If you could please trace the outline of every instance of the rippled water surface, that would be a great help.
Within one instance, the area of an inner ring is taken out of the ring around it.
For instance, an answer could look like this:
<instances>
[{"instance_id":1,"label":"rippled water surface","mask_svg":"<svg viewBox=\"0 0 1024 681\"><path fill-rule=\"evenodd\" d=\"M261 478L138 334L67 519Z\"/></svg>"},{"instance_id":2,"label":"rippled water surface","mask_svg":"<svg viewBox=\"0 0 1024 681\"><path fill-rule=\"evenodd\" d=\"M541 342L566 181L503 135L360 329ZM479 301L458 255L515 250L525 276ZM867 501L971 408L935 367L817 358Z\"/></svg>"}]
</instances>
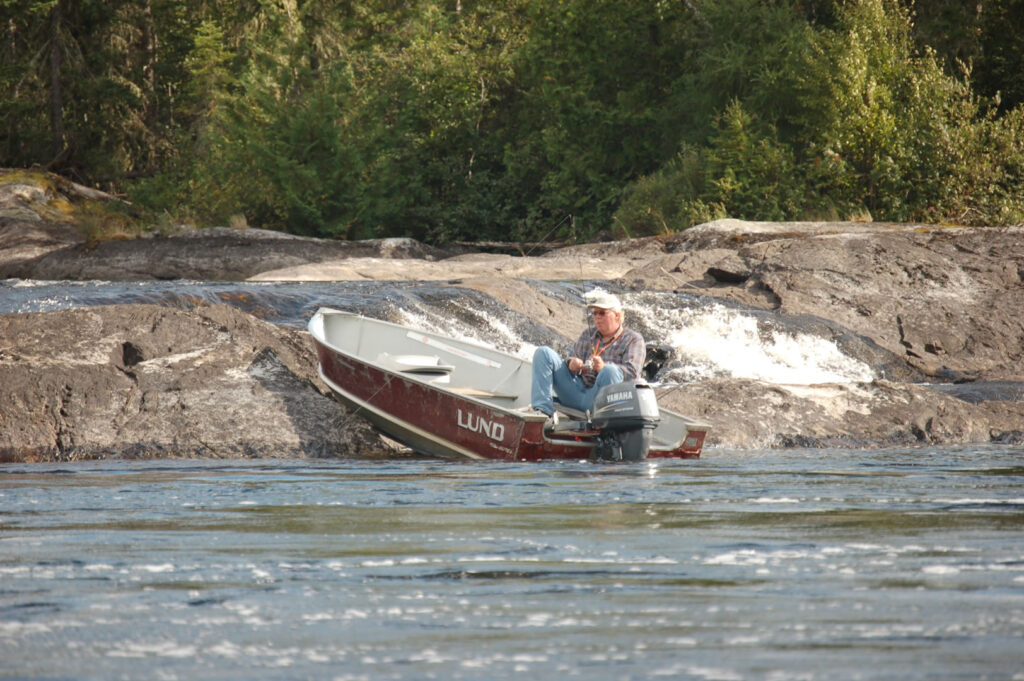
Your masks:
<instances>
[{"instance_id":1,"label":"rippled water surface","mask_svg":"<svg viewBox=\"0 0 1024 681\"><path fill-rule=\"evenodd\" d=\"M431 461L103 462L0 466L0 677L63 679L563 679L1024 679L1024 464L1020 448L864 451L705 452L705 459L605 467L588 464L460 464Z\"/></svg>"}]
</instances>

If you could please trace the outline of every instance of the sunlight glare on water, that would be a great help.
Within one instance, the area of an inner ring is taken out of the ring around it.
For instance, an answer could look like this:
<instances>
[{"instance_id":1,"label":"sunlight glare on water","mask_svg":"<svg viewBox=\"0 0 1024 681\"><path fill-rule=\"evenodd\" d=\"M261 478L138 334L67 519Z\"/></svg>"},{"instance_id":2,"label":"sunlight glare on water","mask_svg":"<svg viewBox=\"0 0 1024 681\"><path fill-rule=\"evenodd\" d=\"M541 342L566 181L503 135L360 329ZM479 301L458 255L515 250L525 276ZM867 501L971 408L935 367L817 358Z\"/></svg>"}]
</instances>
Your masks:
<instances>
[{"instance_id":1,"label":"sunlight glare on water","mask_svg":"<svg viewBox=\"0 0 1024 681\"><path fill-rule=\"evenodd\" d=\"M0 472L0 676L26 678L303 679L496 679L513 677L611 679L1012 679L1024 669L1024 497L1020 448L853 451L706 452L706 459L626 465L328 461L184 461L6 465Z\"/></svg>"}]
</instances>

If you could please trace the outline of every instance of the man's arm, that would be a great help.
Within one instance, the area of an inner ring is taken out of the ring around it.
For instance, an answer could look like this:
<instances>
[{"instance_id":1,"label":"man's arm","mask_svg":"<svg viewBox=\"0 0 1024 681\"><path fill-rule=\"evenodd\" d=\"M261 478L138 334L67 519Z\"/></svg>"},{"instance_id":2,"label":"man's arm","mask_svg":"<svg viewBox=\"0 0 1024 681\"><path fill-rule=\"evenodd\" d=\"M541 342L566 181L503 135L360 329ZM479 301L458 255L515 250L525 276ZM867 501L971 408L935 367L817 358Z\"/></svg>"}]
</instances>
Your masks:
<instances>
[{"instance_id":1,"label":"man's arm","mask_svg":"<svg viewBox=\"0 0 1024 681\"><path fill-rule=\"evenodd\" d=\"M571 350L571 355L567 360L570 370L577 373L582 367L582 363L589 359L593 352L592 339L593 332L588 329L581 333ZM572 360L577 357L580 361L578 366L574 368Z\"/></svg>"},{"instance_id":2,"label":"man's arm","mask_svg":"<svg viewBox=\"0 0 1024 681\"><path fill-rule=\"evenodd\" d=\"M624 335L618 352L613 362L622 368L624 380L634 380L639 376L646 358L646 345L644 339L637 331L627 331Z\"/></svg>"}]
</instances>

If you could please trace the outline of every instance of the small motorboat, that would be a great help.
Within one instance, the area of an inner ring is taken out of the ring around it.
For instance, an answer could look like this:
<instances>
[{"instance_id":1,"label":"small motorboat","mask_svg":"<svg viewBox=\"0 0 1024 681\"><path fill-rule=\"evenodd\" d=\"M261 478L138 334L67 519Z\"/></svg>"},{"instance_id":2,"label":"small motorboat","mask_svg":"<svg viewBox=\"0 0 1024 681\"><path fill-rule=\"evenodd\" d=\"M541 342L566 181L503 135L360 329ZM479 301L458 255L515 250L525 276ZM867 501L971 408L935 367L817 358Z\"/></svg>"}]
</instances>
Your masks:
<instances>
[{"instance_id":1,"label":"small motorboat","mask_svg":"<svg viewBox=\"0 0 1024 681\"><path fill-rule=\"evenodd\" d=\"M320 377L345 404L372 423L379 431L421 453L448 458L540 461L553 459L639 460L647 458L698 458L710 425L658 408L654 390L645 381L627 382L605 387L598 394L592 413L583 413L560 406L557 421L530 409L532 365L529 361L492 348L338 310L321 307L307 324L317 350Z\"/></svg>"}]
</instances>

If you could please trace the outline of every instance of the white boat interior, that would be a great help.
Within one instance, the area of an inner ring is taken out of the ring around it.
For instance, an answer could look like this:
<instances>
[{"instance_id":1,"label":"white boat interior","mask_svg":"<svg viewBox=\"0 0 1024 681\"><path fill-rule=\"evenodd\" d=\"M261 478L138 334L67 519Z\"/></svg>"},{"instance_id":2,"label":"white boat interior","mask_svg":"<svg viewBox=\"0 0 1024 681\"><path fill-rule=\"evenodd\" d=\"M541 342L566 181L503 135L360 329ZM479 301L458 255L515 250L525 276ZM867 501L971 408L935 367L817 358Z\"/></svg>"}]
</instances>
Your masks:
<instances>
[{"instance_id":1,"label":"white boat interior","mask_svg":"<svg viewBox=\"0 0 1024 681\"><path fill-rule=\"evenodd\" d=\"M383 321L366 318L340 311L325 310L314 319L310 331L317 336L316 324L322 325L321 340L334 349L385 369L476 399L483 400L505 409L514 409L529 406L531 382L531 364L510 354L472 343L442 336Z\"/></svg>"}]
</instances>

